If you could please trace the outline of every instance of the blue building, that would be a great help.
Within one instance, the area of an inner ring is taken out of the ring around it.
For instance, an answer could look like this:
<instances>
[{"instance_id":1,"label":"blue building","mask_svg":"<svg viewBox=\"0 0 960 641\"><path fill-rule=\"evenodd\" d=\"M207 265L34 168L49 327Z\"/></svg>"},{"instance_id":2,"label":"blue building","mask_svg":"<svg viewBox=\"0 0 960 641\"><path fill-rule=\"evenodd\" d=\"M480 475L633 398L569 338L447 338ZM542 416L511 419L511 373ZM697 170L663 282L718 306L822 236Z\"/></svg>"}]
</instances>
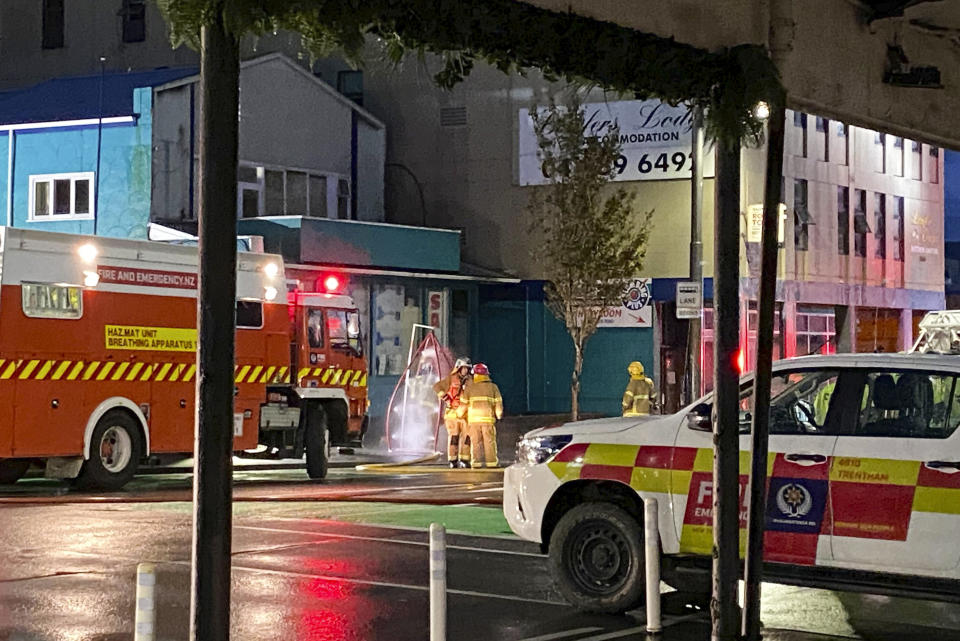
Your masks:
<instances>
[{"instance_id":1,"label":"blue building","mask_svg":"<svg viewBox=\"0 0 960 641\"><path fill-rule=\"evenodd\" d=\"M138 73L118 73L51 80L24 90L0 94L0 201L5 207L6 225L54 231L124 237L146 238L151 204L153 101L154 87L194 74L193 69L164 69Z\"/></svg>"}]
</instances>

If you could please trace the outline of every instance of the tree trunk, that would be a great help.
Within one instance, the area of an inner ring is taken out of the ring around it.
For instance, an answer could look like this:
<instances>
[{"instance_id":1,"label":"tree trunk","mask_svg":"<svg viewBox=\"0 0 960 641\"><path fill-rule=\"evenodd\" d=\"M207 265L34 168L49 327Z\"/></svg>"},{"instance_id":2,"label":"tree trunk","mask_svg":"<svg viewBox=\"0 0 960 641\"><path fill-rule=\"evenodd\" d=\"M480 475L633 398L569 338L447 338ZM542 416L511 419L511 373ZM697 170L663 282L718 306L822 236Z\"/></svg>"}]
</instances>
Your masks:
<instances>
[{"instance_id":1,"label":"tree trunk","mask_svg":"<svg viewBox=\"0 0 960 641\"><path fill-rule=\"evenodd\" d=\"M574 339L575 355L575 360L571 383L571 420L575 421L579 420L579 401L580 379L583 363L583 347L582 340Z\"/></svg>"},{"instance_id":2,"label":"tree trunk","mask_svg":"<svg viewBox=\"0 0 960 641\"><path fill-rule=\"evenodd\" d=\"M194 532L192 556L190 640L225 641L229 640L230 612L231 529L235 317L236 295L236 180L238 145L239 55L238 40L229 32L223 20L223 6L221 2L210 25L203 26L201 41L201 101L200 154L198 337L194 478Z\"/></svg>"}]
</instances>

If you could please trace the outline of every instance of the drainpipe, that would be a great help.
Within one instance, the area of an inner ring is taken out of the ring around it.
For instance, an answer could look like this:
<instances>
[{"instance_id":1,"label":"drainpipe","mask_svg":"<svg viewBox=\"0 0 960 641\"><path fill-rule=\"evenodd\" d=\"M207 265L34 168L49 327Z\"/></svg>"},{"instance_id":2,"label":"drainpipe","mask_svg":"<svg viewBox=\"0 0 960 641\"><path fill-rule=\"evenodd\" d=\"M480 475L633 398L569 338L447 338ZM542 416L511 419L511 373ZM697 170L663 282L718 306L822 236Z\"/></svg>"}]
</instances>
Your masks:
<instances>
[{"instance_id":1,"label":"drainpipe","mask_svg":"<svg viewBox=\"0 0 960 641\"><path fill-rule=\"evenodd\" d=\"M15 139L16 135L15 130L11 128L8 132L8 148L7 171L7 200L6 223L8 227L14 227L13 208L14 174L15 150Z\"/></svg>"},{"instance_id":2,"label":"drainpipe","mask_svg":"<svg viewBox=\"0 0 960 641\"><path fill-rule=\"evenodd\" d=\"M95 186L93 216L93 235L97 235L99 212L100 181L101 165L102 130L103 118L103 88L106 58L102 56L99 58L100 64L100 73L99 92L97 152L96 163Z\"/></svg>"}]
</instances>

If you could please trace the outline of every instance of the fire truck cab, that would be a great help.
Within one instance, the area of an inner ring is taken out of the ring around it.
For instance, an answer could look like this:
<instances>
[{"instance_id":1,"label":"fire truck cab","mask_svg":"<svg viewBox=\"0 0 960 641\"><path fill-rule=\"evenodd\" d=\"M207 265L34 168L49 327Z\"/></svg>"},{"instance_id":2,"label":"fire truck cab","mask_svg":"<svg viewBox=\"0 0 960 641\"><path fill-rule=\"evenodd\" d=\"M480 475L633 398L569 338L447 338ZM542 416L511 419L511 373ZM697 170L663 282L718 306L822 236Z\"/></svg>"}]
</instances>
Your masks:
<instances>
[{"instance_id":1,"label":"fire truck cab","mask_svg":"<svg viewBox=\"0 0 960 641\"><path fill-rule=\"evenodd\" d=\"M0 227L0 483L16 482L34 462L43 465L48 478L74 478L80 486L116 489L131 479L143 458L163 454L189 454L193 446L197 335L197 248L152 242L101 238ZM268 455L300 458L306 454L307 472L313 479L326 476L329 445L358 441L365 428L367 374L357 310L347 296L305 292L287 282L281 256L240 253L237 268L235 406L232 426L236 453L265 448Z\"/></svg>"}]
</instances>

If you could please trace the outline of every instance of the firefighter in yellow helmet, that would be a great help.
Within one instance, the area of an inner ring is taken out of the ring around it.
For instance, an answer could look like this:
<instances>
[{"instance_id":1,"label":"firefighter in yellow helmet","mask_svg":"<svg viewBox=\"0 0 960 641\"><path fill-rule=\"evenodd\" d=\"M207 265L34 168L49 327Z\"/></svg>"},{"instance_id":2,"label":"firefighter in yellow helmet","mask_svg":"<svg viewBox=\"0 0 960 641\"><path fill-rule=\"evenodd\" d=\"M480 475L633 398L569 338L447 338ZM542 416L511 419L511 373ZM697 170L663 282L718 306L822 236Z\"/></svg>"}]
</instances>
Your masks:
<instances>
[{"instance_id":1,"label":"firefighter in yellow helmet","mask_svg":"<svg viewBox=\"0 0 960 641\"><path fill-rule=\"evenodd\" d=\"M502 397L498 386L490 380L489 370L485 364L477 363L473 368L473 381L463 393L461 411L464 411L467 419L467 428L471 443L471 467L476 468L485 467L493 468L499 465L497 453L495 422L502 417L503 411Z\"/></svg>"},{"instance_id":2,"label":"firefighter in yellow helmet","mask_svg":"<svg viewBox=\"0 0 960 641\"><path fill-rule=\"evenodd\" d=\"M632 417L649 415L655 400L654 382L644 374L644 366L638 361L632 361L628 367L630 379L622 399L623 417Z\"/></svg>"},{"instance_id":3,"label":"firefighter in yellow helmet","mask_svg":"<svg viewBox=\"0 0 960 641\"><path fill-rule=\"evenodd\" d=\"M459 358L450 374L436 383L432 388L444 405L443 417L448 434L448 460L451 468L466 468L470 459L470 446L467 442L467 423L461 412L461 407L463 403L463 393L471 383L471 372L472 366L470 360L466 358Z\"/></svg>"}]
</instances>

